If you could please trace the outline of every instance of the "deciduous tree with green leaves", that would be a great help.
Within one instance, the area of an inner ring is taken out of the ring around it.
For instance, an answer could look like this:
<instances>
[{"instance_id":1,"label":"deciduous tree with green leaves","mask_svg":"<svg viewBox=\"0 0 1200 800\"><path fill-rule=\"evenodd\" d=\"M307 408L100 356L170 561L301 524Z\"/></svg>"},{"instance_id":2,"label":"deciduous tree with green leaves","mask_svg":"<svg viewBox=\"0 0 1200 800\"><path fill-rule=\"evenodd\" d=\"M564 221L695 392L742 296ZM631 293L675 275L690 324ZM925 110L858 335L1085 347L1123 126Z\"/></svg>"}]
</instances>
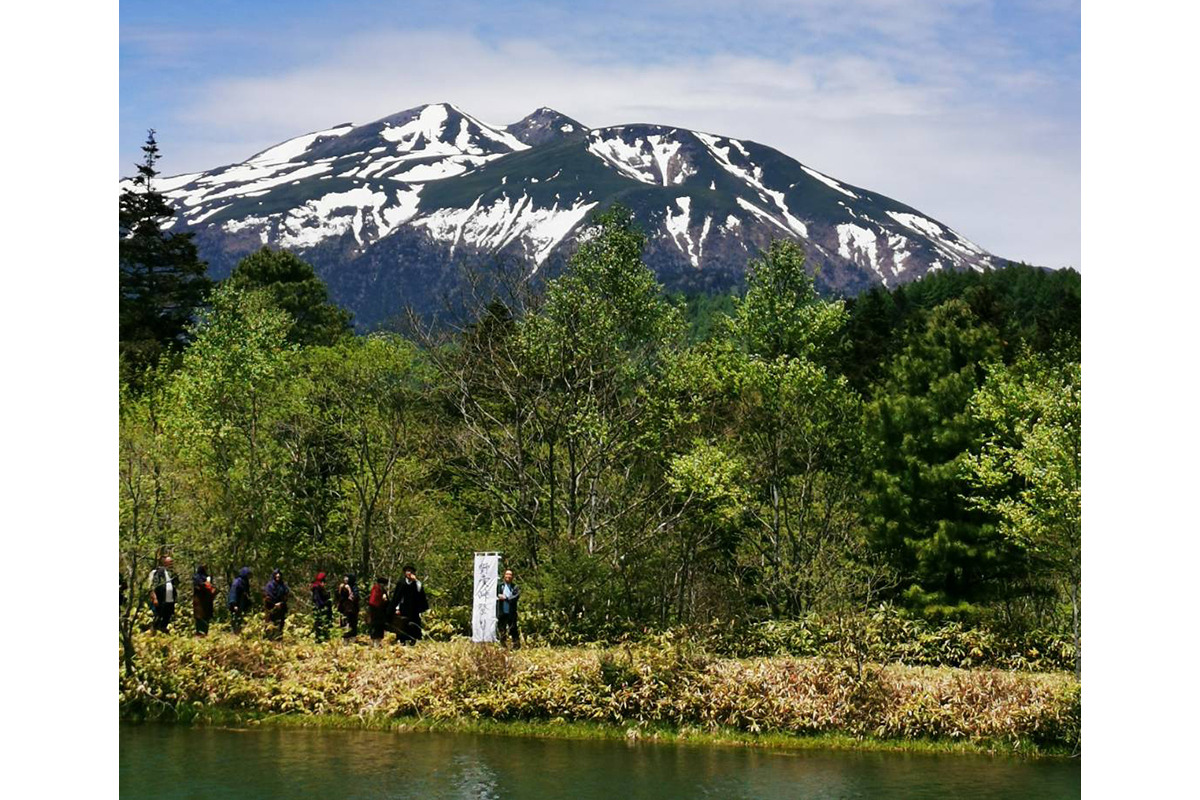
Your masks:
<instances>
[{"instance_id":1,"label":"deciduous tree with green leaves","mask_svg":"<svg viewBox=\"0 0 1200 800\"><path fill-rule=\"evenodd\" d=\"M426 363L412 344L393 334L374 334L365 338L345 338L332 347L310 349L304 364L306 402L320 421L320 426L337 439L343 448L346 465L343 480L352 501L347 515L358 546L357 558L359 574L366 575L400 557L397 550L399 522L382 526L389 512L404 507L400 500L409 500L431 489L429 475L430 405L424 392L431 382ZM392 533L386 553L376 553L373 546L381 527Z\"/></svg>"},{"instance_id":2,"label":"deciduous tree with green leaves","mask_svg":"<svg viewBox=\"0 0 1200 800\"><path fill-rule=\"evenodd\" d=\"M183 487L162 424L164 397L163 389L165 368L143 375L143 388L135 394L124 381L121 386L119 429L119 520L118 535L123 579L128 591L125 606L121 609L120 630L124 666L127 676L134 673L136 655L132 634L146 605L145 576L156 564L156 557L168 548L179 533L176 524Z\"/></svg>"},{"instance_id":3,"label":"deciduous tree with green leaves","mask_svg":"<svg viewBox=\"0 0 1200 800\"><path fill-rule=\"evenodd\" d=\"M202 314L192 333L194 339L171 383L168 426L180 448L181 458L194 467L194 518L189 521L198 536L202 530L226 559L227 578L241 564L291 556L303 557L302 543L278 524L287 514L279 474L287 462L274 428L279 418L282 386L291 371L294 346L286 341L292 322L263 290L246 291L224 284L213 293L211 308Z\"/></svg>"},{"instance_id":4,"label":"deciduous tree with green leaves","mask_svg":"<svg viewBox=\"0 0 1200 800\"><path fill-rule=\"evenodd\" d=\"M750 538L760 591L775 614L796 613L810 608L826 578L821 567L830 565L829 550L842 540L849 517L845 512L857 485L859 444L859 400L844 378L825 365L834 362L847 316L842 303L818 298L802 249L793 242L775 241L750 267L746 296L737 302L729 326L732 343L737 448L747 462L754 491L750 511L755 524Z\"/></svg>"},{"instance_id":5,"label":"deciduous tree with green leaves","mask_svg":"<svg viewBox=\"0 0 1200 800\"><path fill-rule=\"evenodd\" d=\"M988 367L987 378L970 400L970 412L983 431L980 447L963 462L964 473L972 491L966 499L973 506L996 516L1005 539L1027 554L1032 567L1065 595L1071 606L1078 672L1081 564L1081 365L1067 354L1048 355L1027 351L1011 367L997 361Z\"/></svg>"},{"instance_id":6,"label":"deciduous tree with green leaves","mask_svg":"<svg viewBox=\"0 0 1200 800\"><path fill-rule=\"evenodd\" d=\"M615 207L596 217L564 276L549 282L543 307L521 321L520 336L530 372L545 377L550 390L544 398L546 418L557 418L558 441L550 442L548 502L553 506L552 537L560 528L571 544L583 544L589 553L597 552L598 537L605 533L606 551L611 557L618 529L624 526L637 530L656 500L661 501L662 483L644 480L641 470L651 432L642 398L662 366L666 351L683 337L683 324L678 312L663 295L652 271L640 260L645 238L626 209Z\"/></svg>"}]
</instances>

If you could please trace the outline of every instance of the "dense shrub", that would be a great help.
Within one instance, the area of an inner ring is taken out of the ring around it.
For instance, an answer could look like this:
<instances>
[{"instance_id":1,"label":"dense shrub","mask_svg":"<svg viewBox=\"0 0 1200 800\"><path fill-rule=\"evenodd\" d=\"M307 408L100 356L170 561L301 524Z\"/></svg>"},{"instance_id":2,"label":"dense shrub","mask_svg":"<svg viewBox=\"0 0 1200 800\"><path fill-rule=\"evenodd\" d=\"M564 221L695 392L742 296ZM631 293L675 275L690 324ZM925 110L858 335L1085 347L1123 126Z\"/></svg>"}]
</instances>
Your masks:
<instances>
[{"instance_id":1,"label":"dense shrub","mask_svg":"<svg viewBox=\"0 0 1200 800\"><path fill-rule=\"evenodd\" d=\"M1074 669L1074 646L1070 636L1043 631L1008 633L949 621L936 626L925 619L909 617L893 606L882 606L871 613L839 616L812 614L796 620L719 621L691 627L687 634L714 652L735 657L782 655L858 659L865 662L890 663L918 666L979 667L1033 671L1062 671Z\"/></svg>"}]
</instances>

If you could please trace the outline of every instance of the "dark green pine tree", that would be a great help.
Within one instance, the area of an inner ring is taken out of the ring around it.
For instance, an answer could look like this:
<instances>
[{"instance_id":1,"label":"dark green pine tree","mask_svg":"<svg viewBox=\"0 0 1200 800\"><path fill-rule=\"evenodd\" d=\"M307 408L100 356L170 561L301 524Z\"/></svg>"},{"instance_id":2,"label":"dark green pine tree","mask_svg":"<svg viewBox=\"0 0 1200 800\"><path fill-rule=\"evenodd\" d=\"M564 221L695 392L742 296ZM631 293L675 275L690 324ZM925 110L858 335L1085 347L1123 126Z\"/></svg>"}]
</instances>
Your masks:
<instances>
[{"instance_id":1,"label":"dark green pine tree","mask_svg":"<svg viewBox=\"0 0 1200 800\"><path fill-rule=\"evenodd\" d=\"M970 451L978 446L981 433L967 406L984 377L984 364L1000 358L1002 347L998 332L991 326L981 322L964 302L953 299L931 311L924 330L915 333L887 366L866 413L866 428L876 444L866 494L866 511L875 543L891 556L894 564L908 580L908 601L928 611L950 607L965 611L1000 594L1019 576L1022 565L1019 553L1007 545L988 516L970 506L965 498L971 491L962 466Z\"/></svg>"},{"instance_id":2,"label":"dark green pine tree","mask_svg":"<svg viewBox=\"0 0 1200 800\"><path fill-rule=\"evenodd\" d=\"M164 229L175 217L174 210L154 187L159 156L158 145L152 128L143 147L144 157L130 186L121 191L119 217L119 247L120 281L119 335L123 377L135 384L146 369L157 364L163 355L185 344L189 325L197 308L204 302L212 284L206 275L206 263L199 259L191 233L168 233Z\"/></svg>"},{"instance_id":3,"label":"dark green pine tree","mask_svg":"<svg viewBox=\"0 0 1200 800\"><path fill-rule=\"evenodd\" d=\"M329 301L327 287L308 263L288 251L275 251L265 247L245 257L235 266L228 280L232 285L245 289L264 289L270 294L277 306L291 315L295 322L288 339L298 345L332 345L338 338L352 331L351 312Z\"/></svg>"}]
</instances>

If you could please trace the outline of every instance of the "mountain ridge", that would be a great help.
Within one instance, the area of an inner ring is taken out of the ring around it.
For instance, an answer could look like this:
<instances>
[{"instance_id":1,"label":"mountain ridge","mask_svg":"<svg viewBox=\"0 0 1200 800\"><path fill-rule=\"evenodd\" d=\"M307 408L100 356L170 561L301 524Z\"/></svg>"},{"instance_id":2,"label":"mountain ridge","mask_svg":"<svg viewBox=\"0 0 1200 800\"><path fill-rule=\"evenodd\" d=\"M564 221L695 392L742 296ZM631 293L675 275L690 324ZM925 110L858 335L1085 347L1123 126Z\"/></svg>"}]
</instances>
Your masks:
<instances>
[{"instance_id":1,"label":"mountain ridge","mask_svg":"<svg viewBox=\"0 0 1200 800\"><path fill-rule=\"evenodd\" d=\"M478 266L498 258L524 262L531 274L552 272L563 265L589 215L618 201L629 207L647 235L645 259L670 291L725 291L741 284L747 261L777 237L802 241L825 293L853 294L874 284L894 286L939 269L993 269L1005 263L937 220L889 197L840 181L770 147L754 142L675 126L641 123L592 128L546 106L507 126L491 125L448 102L416 106L361 125L344 123L288 139L231 165L159 179L156 186L179 211L172 229L192 231L214 277L223 277L242 256L262 246L287 248L311 262L330 287L331 297L354 311L360 326L372 326L408 305L427 311L458 282L456 264Z\"/></svg>"}]
</instances>

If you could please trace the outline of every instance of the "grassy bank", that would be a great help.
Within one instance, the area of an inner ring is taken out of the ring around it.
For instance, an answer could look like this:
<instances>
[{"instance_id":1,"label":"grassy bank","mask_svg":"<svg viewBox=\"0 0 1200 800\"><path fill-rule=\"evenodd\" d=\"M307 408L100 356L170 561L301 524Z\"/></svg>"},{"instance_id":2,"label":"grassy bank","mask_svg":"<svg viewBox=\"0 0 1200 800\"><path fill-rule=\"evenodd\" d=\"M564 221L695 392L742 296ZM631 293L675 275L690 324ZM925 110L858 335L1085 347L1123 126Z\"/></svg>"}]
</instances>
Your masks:
<instances>
[{"instance_id":1,"label":"grassy bank","mask_svg":"<svg viewBox=\"0 0 1200 800\"><path fill-rule=\"evenodd\" d=\"M851 666L829 660L788 658L720 659L683 647L604 650L532 648L515 653L463 642L425 643L415 648L273 643L218 634L206 639L138 636L138 672L132 679L121 673L120 708L124 719L168 719L216 724L260 724L383 729L411 728L579 738L646 739L658 741L976 752L1069 753L1079 747L1080 687L1071 675L871 665L861 675Z\"/></svg>"}]
</instances>

